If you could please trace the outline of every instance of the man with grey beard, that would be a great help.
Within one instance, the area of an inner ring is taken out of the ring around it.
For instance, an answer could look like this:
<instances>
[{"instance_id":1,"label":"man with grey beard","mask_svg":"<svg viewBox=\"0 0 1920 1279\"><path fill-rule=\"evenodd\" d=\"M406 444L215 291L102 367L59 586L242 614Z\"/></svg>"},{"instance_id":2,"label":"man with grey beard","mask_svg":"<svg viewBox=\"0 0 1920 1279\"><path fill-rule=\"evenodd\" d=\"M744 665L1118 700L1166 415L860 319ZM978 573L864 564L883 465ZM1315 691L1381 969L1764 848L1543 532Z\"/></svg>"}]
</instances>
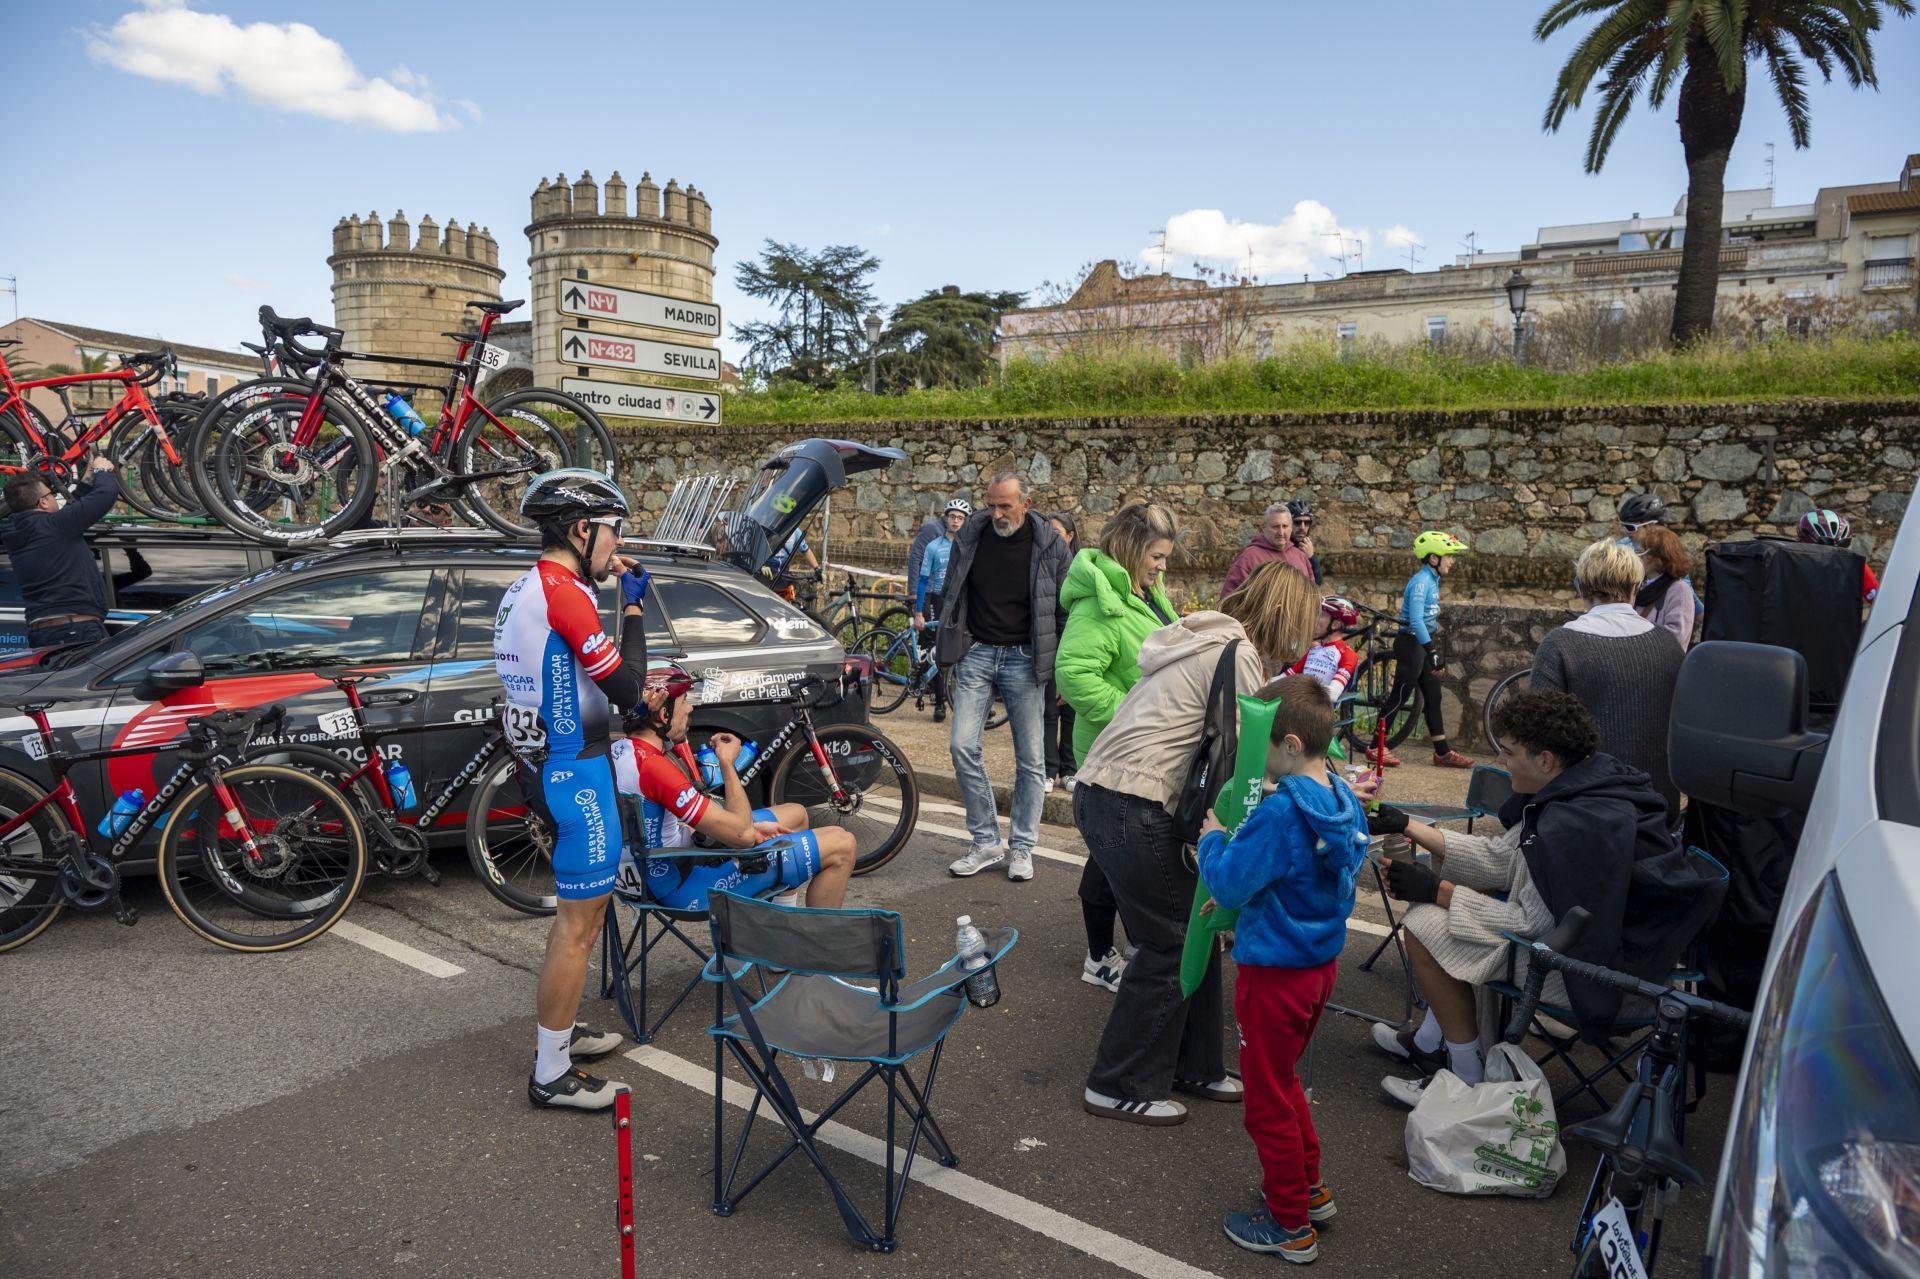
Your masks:
<instances>
[{"instance_id":1,"label":"man with grey beard","mask_svg":"<svg viewBox=\"0 0 1920 1279\"><path fill-rule=\"evenodd\" d=\"M1030 880L1044 792L1043 697L1052 675L1058 636L1058 596L1071 558L1066 544L1048 521L1032 510L1026 479L1010 470L994 476L987 489L985 509L974 514L955 536L936 646L936 662L954 670L949 682L953 706L950 750L965 806L972 847L948 868L955 877L967 877L1005 861L1009 880ZM1008 842L1001 842L992 785L985 768L982 741L985 723L996 691L1007 708L1015 750L1016 772Z\"/></svg>"}]
</instances>

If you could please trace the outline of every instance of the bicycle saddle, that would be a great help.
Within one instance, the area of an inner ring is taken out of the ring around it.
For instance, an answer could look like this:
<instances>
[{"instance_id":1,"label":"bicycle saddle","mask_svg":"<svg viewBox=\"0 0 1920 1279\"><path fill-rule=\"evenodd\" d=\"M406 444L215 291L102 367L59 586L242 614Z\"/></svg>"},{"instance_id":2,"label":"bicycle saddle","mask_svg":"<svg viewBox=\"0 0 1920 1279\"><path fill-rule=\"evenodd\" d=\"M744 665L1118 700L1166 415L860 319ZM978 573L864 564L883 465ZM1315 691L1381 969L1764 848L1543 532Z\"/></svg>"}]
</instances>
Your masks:
<instances>
[{"instance_id":1,"label":"bicycle saddle","mask_svg":"<svg viewBox=\"0 0 1920 1279\"><path fill-rule=\"evenodd\" d=\"M465 303L467 307L480 310L497 316L506 314L524 305L524 300L500 301L472 300Z\"/></svg>"},{"instance_id":2,"label":"bicycle saddle","mask_svg":"<svg viewBox=\"0 0 1920 1279\"><path fill-rule=\"evenodd\" d=\"M1682 1147L1675 1137L1676 1120L1671 1092L1638 1079L1628 1087L1611 1111L1603 1117L1564 1128L1563 1135L1612 1153L1623 1171L1632 1172L1637 1162L1656 1174L1693 1185L1702 1185L1703 1178L1687 1161ZM1653 1107L1650 1127L1644 1148L1634 1144L1632 1127L1643 1094L1651 1092Z\"/></svg>"}]
</instances>

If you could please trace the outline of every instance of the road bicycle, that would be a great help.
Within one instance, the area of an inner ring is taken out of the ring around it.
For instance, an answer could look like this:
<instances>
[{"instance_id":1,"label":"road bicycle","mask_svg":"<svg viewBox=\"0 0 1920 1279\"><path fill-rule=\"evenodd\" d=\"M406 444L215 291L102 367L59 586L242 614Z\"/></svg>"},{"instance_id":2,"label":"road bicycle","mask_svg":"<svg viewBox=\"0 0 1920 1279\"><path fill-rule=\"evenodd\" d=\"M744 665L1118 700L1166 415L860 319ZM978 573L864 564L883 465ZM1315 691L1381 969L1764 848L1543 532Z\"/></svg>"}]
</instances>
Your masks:
<instances>
[{"instance_id":1,"label":"road bicycle","mask_svg":"<svg viewBox=\"0 0 1920 1279\"><path fill-rule=\"evenodd\" d=\"M866 875L889 863L905 845L917 821L920 803L917 776L903 751L883 735L863 725L815 726L810 712L825 699L831 685L817 676L792 683L785 701L794 711L787 724L768 741L739 778L748 787L767 775L769 804L796 803L807 809L812 825L840 825L854 834L858 851L853 875ZM552 914L555 909L551 864L554 831L529 807L516 760L507 757L482 775L468 810L467 845L484 882L495 896L527 913ZM834 695L846 696L843 682Z\"/></svg>"},{"instance_id":2,"label":"road bicycle","mask_svg":"<svg viewBox=\"0 0 1920 1279\"><path fill-rule=\"evenodd\" d=\"M898 708L908 696L914 697L916 709L924 709L926 700L932 696L935 670L933 640L939 623L930 621L922 631L915 631L910 625L902 629L878 627L865 631L846 647L848 652L873 659L873 689L869 704L874 714L886 714ZM1011 717L997 693L983 727L989 731L1006 725Z\"/></svg>"},{"instance_id":3,"label":"road bicycle","mask_svg":"<svg viewBox=\"0 0 1920 1279\"><path fill-rule=\"evenodd\" d=\"M243 535L282 546L331 536L366 521L384 487L390 520L417 501L447 502L468 519L514 536L531 536L538 530L519 520L518 501L534 475L578 463L611 472L613 439L590 408L569 396L541 388L525 388L484 404L474 393L495 321L522 303L473 301L466 305L482 313L478 329L447 334L458 342L458 357L451 361L345 351L342 331L261 310L261 318L289 364L311 373L311 381L236 405L225 403L202 419L189 446L197 462L188 473L207 512ZM450 370L436 425L406 424L388 410L379 391L423 390L422 384L356 379L342 367L353 359ZM318 349L300 344L304 337L323 341ZM252 392L244 383L232 395Z\"/></svg>"},{"instance_id":4,"label":"road bicycle","mask_svg":"<svg viewBox=\"0 0 1920 1279\"><path fill-rule=\"evenodd\" d=\"M782 573L775 586L791 583L795 592L794 602L849 651L858 635L868 629L878 627L897 632L911 629L911 611L899 593L858 589L850 573L845 587L820 602L819 593L824 587L824 572L816 571Z\"/></svg>"},{"instance_id":5,"label":"road bicycle","mask_svg":"<svg viewBox=\"0 0 1920 1279\"><path fill-rule=\"evenodd\" d=\"M1385 740L1390 749L1408 738L1420 716L1423 698L1416 683L1398 706L1388 710L1399 666L1393 652L1392 637L1399 624L1395 617L1364 605L1357 605L1364 619L1362 625L1345 632L1344 637L1362 656L1348 684L1337 726L1351 749L1361 756L1377 746L1381 717L1387 717Z\"/></svg>"},{"instance_id":6,"label":"road bicycle","mask_svg":"<svg viewBox=\"0 0 1920 1279\"><path fill-rule=\"evenodd\" d=\"M1572 1279L1601 1279L1654 1273L1665 1221L1685 1185L1702 1185L1703 1177L1684 1157L1685 1079L1691 1020L1700 1016L1744 1031L1752 1021L1750 1013L1681 990L1571 958L1562 952L1577 939L1589 916L1585 908L1575 907L1548 935L1527 946L1528 972L1522 998L1506 1030L1506 1042L1519 1044L1533 1022L1548 971L1559 972L1653 1002L1653 1027L1633 1080L1608 1115L1562 1129L1562 1136L1597 1147L1600 1157L1569 1248L1575 1255Z\"/></svg>"},{"instance_id":7,"label":"road bicycle","mask_svg":"<svg viewBox=\"0 0 1920 1279\"><path fill-rule=\"evenodd\" d=\"M325 934L349 909L364 877L366 844L360 823L344 797L298 769L273 764L227 764L244 755L253 736L282 722L284 706L214 712L185 718L179 765L123 828L108 836L85 822L68 775L74 764L153 754L155 747L74 752L58 747L48 716L52 702L20 706L36 727L28 749L47 763L56 781L50 792L14 774L0 773L0 952L22 946L46 930L68 905L83 911L112 910L119 922L132 925L138 914L121 896L120 862L146 831L165 816L155 867L168 905L193 932L224 948L245 952L280 951ZM189 653L157 662L138 691L146 700L200 683L200 664ZM109 841L103 854L94 848L95 833Z\"/></svg>"},{"instance_id":8,"label":"road bicycle","mask_svg":"<svg viewBox=\"0 0 1920 1279\"><path fill-rule=\"evenodd\" d=\"M1531 666L1510 673L1497 682L1489 692L1483 708L1483 725L1488 743L1497 751L1501 744L1493 726L1496 709L1509 694L1525 690L1530 684Z\"/></svg>"}]
</instances>

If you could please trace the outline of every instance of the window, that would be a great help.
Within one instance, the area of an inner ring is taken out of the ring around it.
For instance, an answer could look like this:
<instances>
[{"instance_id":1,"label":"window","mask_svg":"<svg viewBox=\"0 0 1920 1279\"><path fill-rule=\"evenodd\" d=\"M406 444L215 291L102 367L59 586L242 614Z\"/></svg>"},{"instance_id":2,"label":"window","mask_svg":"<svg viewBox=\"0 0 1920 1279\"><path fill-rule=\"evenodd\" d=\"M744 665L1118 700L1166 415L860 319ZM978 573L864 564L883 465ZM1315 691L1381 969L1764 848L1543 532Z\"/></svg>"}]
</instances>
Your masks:
<instances>
[{"instance_id":1,"label":"window","mask_svg":"<svg viewBox=\"0 0 1920 1279\"><path fill-rule=\"evenodd\" d=\"M1426 335L1429 346L1438 346L1444 344L1447 330L1447 318L1443 316L1434 316L1426 318Z\"/></svg>"},{"instance_id":2,"label":"window","mask_svg":"<svg viewBox=\"0 0 1920 1279\"><path fill-rule=\"evenodd\" d=\"M1357 322L1339 322L1337 329L1337 335L1340 355L1343 359L1351 354L1357 335Z\"/></svg>"},{"instance_id":3,"label":"window","mask_svg":"<svg viewBox=\"0 0 1920 1279\"><path fill-rule=\"evenodd\" d=\"M1607 305L1604 314L1604 321L1607 325L1616 327L1624 324L1627 317L1627 304L1621 300L1614 300Z\"/></svg>"},{"instance_id":4,"label":"window","mask_svg":"<svg viewBox=\"0 0 1920 1279\"><path fill-rule=\"evenodd\" d=\"M247 574L251 566L247 550L229 546L176 546L156 545L145 548L138 564L131 557L127 546L103 546L97 552L113 583L113 602L116 609L140 611L160 611Z\"/></svg>"},{"instance_id":5,"label":"window","mask_svg":"<svg viewBox=\"0 0 1920 1279\"><path fill-rule=\"evenodd\" d=\"M1904 288L1910 285L1914 277L1908 235L1882 235L1868 237L1865 260L1863 287L1869 289Z\"/></svg>"},{"instance_id":6,"label":"window","mask_svg":"<svg viewBox=\"0 0 1920 1279\"><path fill-rule=\"evenodd\" d=\"M656 580L653 591L667 615L666 619L681 649L689 652L698 647L723 647L755 644L766 631L763 623L730 595L707 583L683 580Z\"/></svg>"},{"instance_id":7,"label":"window","mask_svg":"<svg viewBox=\"0 0 1920 1279\"><path fill-rule=\"evenodd\" d=\"M205 393L210 398L217 396L219 392L220 384L220 378L216 375L208 375L206 379L206 384Z\"/></svg>"},{"instance_id":8,"label":"window","mask_svg":"<svg viewBox=\"0 0 1920 1279\"><path fill-rule=\"evenodd\" d=\"M455 641L456 657L465 660L488 659L492 657L495 622L503 595L513 582L524 576L524 570L470 569L463 574ZM669 649L671 639L659 608L650 606L645 613L649 652L656 653ZM612 601L618 598L618 591L602 591L602 623L610 637L618 638L617 617ZM656 590L662 581L656 576L654 583Z\"/></svg>"},{"instance_id":9,"label":"window","mask_svg":"<svg viewBox=\"0 0 1920 1279\"><path fill-rule=\"evenodd\" d=\"M438 619L427 617L426 597L433 570L419 568L365 572L314 580L298 575L281 576L280 589L205 621L183 634L174 647L199 654L211 673L271 670L299 670L330 666L411 661L425 630L429 636Z\"/></svg>"}]
</instances>

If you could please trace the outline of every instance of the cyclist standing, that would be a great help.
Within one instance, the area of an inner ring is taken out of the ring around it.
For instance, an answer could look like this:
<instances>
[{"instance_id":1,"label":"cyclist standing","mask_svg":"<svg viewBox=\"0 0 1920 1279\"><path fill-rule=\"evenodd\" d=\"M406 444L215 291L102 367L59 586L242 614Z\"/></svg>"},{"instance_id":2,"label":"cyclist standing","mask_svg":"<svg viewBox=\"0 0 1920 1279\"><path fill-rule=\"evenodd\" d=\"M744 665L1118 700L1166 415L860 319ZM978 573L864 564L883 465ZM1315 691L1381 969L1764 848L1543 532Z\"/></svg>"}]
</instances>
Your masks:
<instances>
[{"instance_id":1,"label":"cyclist standing","mask_svg":"<svg viewBox=\"0 0 1920 1279\"><path fill-rule=\"evenodd\" d=\"M911 584L914 591L914 603L911 622L915 630L923 630L929 616L938 621L944 602L944 587L955 536L972 513L971 503L957 496L946 503L939 536L932 540L922 552L918 576ZM934 702L933 722L940 723L946 719L945 676L936 664L932 679Z\"/></svg>"},{"instance_id":2,"label":"cyclist standing","mask_svg":"<svg viewBox=\"0 0 1920 1279\"><path fill-rule=\"evenodd\" d=\"M1849 521L1832 509L1821 509L1803 514L1798 523L1798 542L1847 548L1852 541ZM1879 581L1870 565L1863 564L1862 601L1871 605L1877 597Z\"/></svg>"},{"instance_id":3,"label":"cyclist standing","mask_svg":"<svg viewBox=\"0 0 1920 1279\"><path fill-rule=\"evenodd\" d=\"M506 695L503 727L531 808L553 831L552 861L558 901L538 985L537 1053L527 1093L534 1106L604 1110L624 1088L575 1068L573 1059L603 1056L619 1046L620 1035L596 1032L575 1021L593 947L599 935L623 845L610 753L610 705L629 710L641 706L646 659L641 603L647 579L616 553L630 505L620 488L598 471L569 467L536 476L521 500L520 515L540 529L542 554L532 569L508 588L495 621L495 665ZM623 619L618 647L602 629L595 585L620 573Z\"/></svg>"},{"instance_id":4,"label":"cyclist standing","mask_svg":"<svg viewBox=\"0 0 1920 1279\"><path fill-rule=\"evenodd\" d=\"M1312 534L1314 520L1312 500L1303 498L1290 501L1287 505L1293 521L1292 539L1293 545L1306 555L1311 569L1311 577L1316 585L1323 585L1324 577L1321 562L1316 552Z\"/></svg>"},{"instance_id":5,"label":"cyclist standing","mask_svg":"<svg viewBox=\"0 0 1920 1279\"><path fill-rule=\"evenodd\" d=\"M1433 745L1434 767L1471 768L1474 761L1450 747L1444 726L1440 678L1445 669L1438 631L1441 580L1451 569L1453 558L1469 549L1464 542L1450 533L1431 529L1416 536L1413 549L1421 564L1404 587L1398 619L1401 627L1394 637L1395 684L1379 714L1388 720L1418 687L1424 699L1427 730ZM1367 757L1376 767L1395 766L1402 762L1389 751L1384 752L1370 748Z\"/></svg>"}]
</instances>

